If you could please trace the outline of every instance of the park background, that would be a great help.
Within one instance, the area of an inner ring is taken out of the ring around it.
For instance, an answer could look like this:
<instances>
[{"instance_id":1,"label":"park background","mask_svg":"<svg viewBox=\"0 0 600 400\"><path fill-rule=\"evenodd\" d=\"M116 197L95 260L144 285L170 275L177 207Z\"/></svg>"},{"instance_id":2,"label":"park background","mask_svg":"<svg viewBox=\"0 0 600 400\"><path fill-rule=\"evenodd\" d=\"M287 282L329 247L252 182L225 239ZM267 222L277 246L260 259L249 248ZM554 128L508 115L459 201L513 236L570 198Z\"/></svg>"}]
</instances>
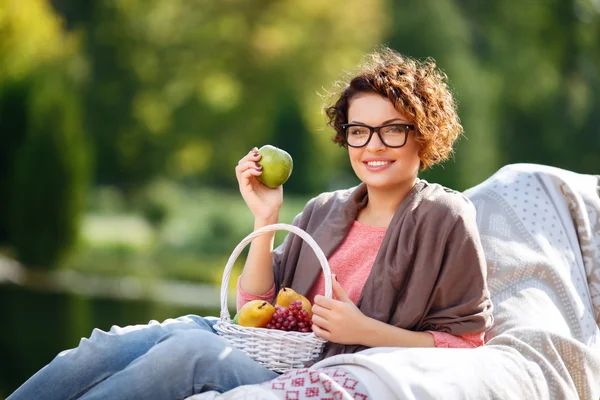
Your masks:
<instances>
[{"instance_id":1,"label":"park background","mask_svg":"<svg viewBox=\"0 0 600 400\"><path fill-rule=\"evenodd\" d=\"M518 162L542 163L583 173L600 174L600 0L507 0L488 2L473 0L370 1L348 0L143 0L0 0L0 399L5 397L61 350L75 346L96 327L102 329L189 314L219 315L219 288L224 266L233 248L252 229L252 218L238 192L233 167L253 147L268 143L286 149L294 159L294 172L284 187L285 202L280 221L289 223L309 198L321 192L356 185L345 150L334 145L322 111L333 82L355 66L366 53L383 44L416 58L433 57L448 75L465 131L452 159L421 176L461 191L483 181L503 165ZM229 283L234 284L244 260L241 256Z\"/></svg>"}]
</instances>

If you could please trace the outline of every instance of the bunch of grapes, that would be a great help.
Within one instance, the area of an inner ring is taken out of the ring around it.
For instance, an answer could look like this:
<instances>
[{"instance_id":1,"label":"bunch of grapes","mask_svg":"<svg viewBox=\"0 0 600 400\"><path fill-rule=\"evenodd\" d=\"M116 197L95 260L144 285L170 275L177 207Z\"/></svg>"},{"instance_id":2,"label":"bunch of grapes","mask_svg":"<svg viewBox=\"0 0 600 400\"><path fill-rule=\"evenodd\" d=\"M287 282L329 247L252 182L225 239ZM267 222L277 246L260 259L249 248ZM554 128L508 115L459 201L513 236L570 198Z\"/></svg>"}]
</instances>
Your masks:
<instances>
[{"instance_id":1,"label":"bunch of grapes","mask_svg":"<svg viewBox=\"0 0 600 400\"><path fill-rule=\"evenodd\" d=\"M295 331L307 333L311 331L312 321L307 311L303 309L301 300L297 300L292 302L288 308L278 305L275 306L275 312L270 321L265 327L269 329L275 329L287 331Z\"/></svg>"}]
</instances>

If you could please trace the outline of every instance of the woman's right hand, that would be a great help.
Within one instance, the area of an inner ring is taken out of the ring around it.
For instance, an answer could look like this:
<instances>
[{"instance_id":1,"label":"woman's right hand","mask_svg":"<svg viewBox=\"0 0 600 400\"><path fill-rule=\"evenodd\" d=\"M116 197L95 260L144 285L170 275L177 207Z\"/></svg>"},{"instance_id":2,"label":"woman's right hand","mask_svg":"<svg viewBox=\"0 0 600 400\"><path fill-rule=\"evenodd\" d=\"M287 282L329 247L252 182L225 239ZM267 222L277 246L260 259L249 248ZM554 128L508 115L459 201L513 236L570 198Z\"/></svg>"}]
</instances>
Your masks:
<instances>
[{"instance_id":1,"label":"woman's right hand","mask_svg":"<svg viewBox=\"0 0 600 400\"><path fill-rule=\"evenodd\" d=\"M262 156L258 152L258 148L253 148L250 152L239 161L235 169L240 191L243 198L249 208L257 220L270 220L278 215L283 202L283 191L282 186L272 189L260 182L257 178L262 172L262 167L258 164Z\"/></svg>"}]
</instances>

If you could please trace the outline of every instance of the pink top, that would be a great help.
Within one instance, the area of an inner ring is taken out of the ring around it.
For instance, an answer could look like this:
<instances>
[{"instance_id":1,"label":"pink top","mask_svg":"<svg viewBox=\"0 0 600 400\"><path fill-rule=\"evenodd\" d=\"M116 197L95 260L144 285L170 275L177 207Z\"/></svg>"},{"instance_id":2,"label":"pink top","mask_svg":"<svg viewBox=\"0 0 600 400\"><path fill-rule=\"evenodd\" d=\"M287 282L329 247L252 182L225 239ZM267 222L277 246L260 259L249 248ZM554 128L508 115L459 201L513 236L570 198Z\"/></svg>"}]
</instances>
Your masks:
<instances>
[{"instance_id":1,"label":"pink top","mask_svg":"<svg viewBox=\"0 0 600 400\"><path fill-rule=\"evenodd\" d=\"M386 228L371 227L354 221L346 237L342 243L328 259L331 272L336 275L338 281L355 304L358 302L362 289L369 275L386 232ZM472 348L483 345L484 332L457 336L442 332L427 331L433 335L435 347ZM273 302L275 298L275 284L265 295L254 295L243 291L238 279L237 290L237 306L238 310L248 301L258 299ZM318 294L324 295L324 276L321 274L306 297L314 304L314 297Z\"/></svg>"}]
</instances>

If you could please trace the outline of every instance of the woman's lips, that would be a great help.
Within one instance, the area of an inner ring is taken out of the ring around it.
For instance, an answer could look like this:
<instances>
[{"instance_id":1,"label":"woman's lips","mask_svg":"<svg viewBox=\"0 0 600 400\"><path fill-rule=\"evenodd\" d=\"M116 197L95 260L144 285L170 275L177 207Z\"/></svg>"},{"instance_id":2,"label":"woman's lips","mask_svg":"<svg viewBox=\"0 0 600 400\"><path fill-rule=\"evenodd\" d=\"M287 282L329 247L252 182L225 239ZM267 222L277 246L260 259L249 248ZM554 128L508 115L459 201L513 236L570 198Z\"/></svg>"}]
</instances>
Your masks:
<instances>
[{"instance_id":1,"label":"woman's lips","mask_svg":"<svg viewBox=\"0 0 600 400\"><path fill-rule=\"evenodd\" d=\"M390 167L394 161L390 160L370 160L372 161L367 161L363 162L366 167L369 171L380 171L386 169Z\"/></svg>"}]
</instances>

